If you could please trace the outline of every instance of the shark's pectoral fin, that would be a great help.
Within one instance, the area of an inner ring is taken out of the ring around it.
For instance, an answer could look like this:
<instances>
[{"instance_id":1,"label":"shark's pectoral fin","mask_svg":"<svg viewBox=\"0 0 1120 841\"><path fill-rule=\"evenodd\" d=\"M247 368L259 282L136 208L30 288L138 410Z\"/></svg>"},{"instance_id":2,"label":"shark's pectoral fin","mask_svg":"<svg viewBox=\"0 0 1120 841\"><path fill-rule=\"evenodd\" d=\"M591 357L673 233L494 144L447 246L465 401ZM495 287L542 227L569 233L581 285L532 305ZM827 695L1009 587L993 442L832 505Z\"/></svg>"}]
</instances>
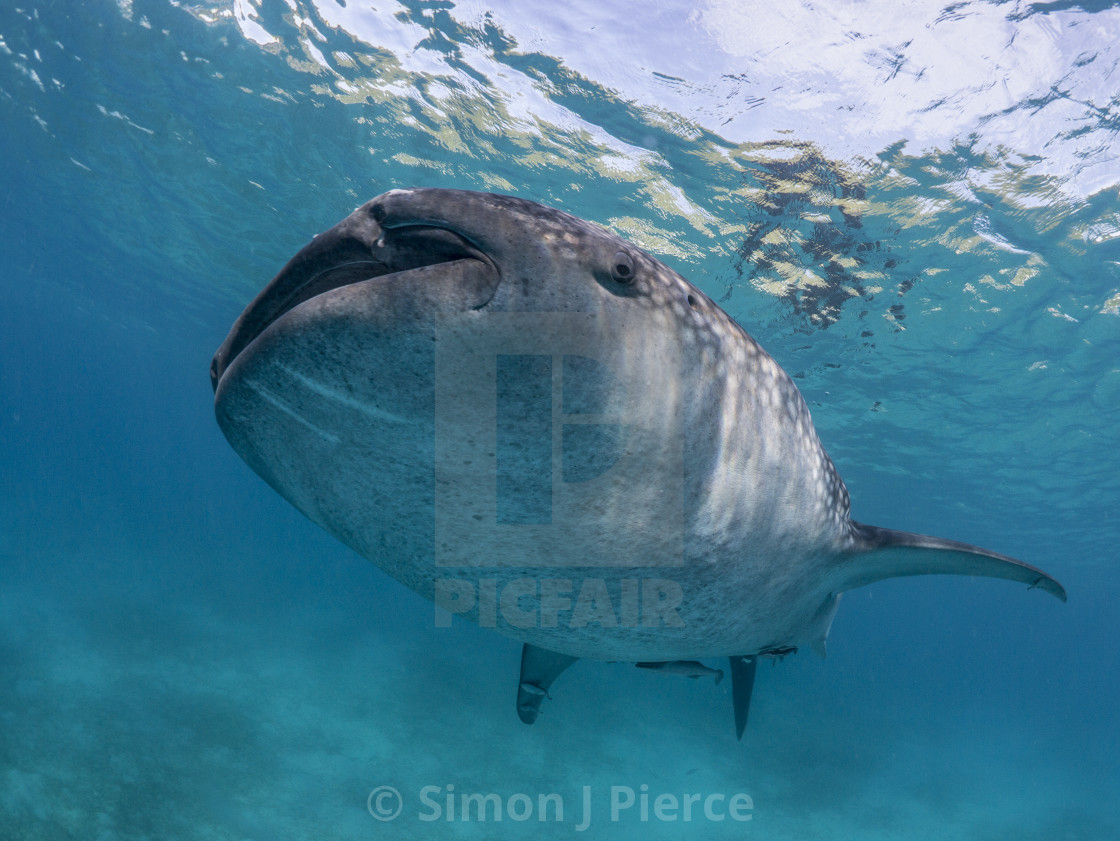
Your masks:
<instances>
[{"instance_id":1,"label":"shark's pectoral fin","mask_svg":"<svg viewBox=\"0 0 1120 841\"><path fill-rule=\"evenodd\" d=\"M854 522L850 550L844 554L837 569L840 579L838 590L847 590L888 578L924 574L953 574L1002 578L1028 584L1030 588L1040 588L1065 602L1068 596L1061 584L1041 570L1010 557L1002 555L966 543L870 526Z\"/></svg>"},{"instance_id":2,"label":"shark's pectoral fin","mask_svg":"<svg viewBox=\"0 0 1120 841\"><path fill-rule=\"evenodd\" d=\"M523 646L517 701L517 709L520 719L527 724L533 724L538 717L543 700L550 697L549 690L554 680L579 658L540 648L527 643Z\"/></svg>"},{"instance_id":3,"label":"shark's pectoral fin","mask_svg":"<svg viewBox=\"0 0 1120 841\"><path fill-rule=\"evenodd\" d=\"M750 703L754 684L757 665L757 658L753 656L733 656L729 658L732 683L732 694L735 724L737 738L741 739L747 723Z\"/></svg>"}]
</instances>

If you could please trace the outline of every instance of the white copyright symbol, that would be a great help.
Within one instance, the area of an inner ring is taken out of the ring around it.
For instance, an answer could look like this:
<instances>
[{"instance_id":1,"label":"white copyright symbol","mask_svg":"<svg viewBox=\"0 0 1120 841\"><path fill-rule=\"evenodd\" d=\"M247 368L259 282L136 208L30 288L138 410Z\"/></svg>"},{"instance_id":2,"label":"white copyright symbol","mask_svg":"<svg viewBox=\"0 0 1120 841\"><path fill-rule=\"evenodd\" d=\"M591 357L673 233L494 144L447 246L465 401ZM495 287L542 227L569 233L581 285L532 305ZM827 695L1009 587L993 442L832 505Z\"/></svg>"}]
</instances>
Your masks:
<instances>
[{"instance_id":1,"label":"white copyright symbol","mask_svg":"<svg viewBox=\"0 0 1120 841\"><path fill-rule=\"evenodd\" d=\"M371 791L367 799L367 808L372 817L379 821L392 821L402 812L403 802L398 790L390 786L379 786Z\"/></svg>"}]
</instances>

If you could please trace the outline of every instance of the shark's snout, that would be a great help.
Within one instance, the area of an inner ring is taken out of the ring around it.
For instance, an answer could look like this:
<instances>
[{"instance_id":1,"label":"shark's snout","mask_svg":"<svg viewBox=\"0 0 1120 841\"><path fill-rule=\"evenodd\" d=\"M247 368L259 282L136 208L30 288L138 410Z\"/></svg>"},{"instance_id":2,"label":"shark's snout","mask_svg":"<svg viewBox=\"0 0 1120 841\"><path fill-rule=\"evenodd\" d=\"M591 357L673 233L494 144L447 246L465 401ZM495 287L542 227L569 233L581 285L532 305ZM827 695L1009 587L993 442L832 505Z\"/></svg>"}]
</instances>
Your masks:
<instances>
[{"instance_id":1,"label":"shark's snout","mask_svg":"<svg viewBox=\"0 0 1120 841\"><path fill-rule=\"evenodd\" d=\"M361 207L335 227L318 236L299 252L245 309L212 359L209 375L215 392L228 366L262 334L296 308L339 289L373 281L380 281L369 293L383 296L387 310L427 308L432 312L479 308L485 305L495 293L500 278L495 263L474 244L450 228L422 220L394 219L384 225L385 207L376 200Z\"/></svg>"}]
</instances>

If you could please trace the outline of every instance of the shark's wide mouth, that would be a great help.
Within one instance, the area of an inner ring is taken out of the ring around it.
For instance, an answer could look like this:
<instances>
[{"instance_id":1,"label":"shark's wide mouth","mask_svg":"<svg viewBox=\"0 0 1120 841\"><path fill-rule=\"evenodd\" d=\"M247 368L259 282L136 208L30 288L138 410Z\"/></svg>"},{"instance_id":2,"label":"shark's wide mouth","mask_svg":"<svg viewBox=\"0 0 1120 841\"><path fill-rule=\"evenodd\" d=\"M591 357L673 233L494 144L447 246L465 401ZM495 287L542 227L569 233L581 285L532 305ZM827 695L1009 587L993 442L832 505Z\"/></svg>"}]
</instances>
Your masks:
<instances>
[{"instance_id":1,"label":"shark's wide mouth","mask_svg":"<svg viewBox=\"0 0 1120 841\"><path fill-rule=\"evenodd\" d=\"M442 275L435 267L448 266L443 282L459 288L458 304L466 308L477 308L486 304L493 295L498 283L498 272L492 261L476 246L463 236L447 228L428 225L402 225L389 228L367 227L357 232L347 221L318 236L294 257L241 314L212 360L210 371L212 385L215 391L225 372L236 358L270 327L300 305L341 288L376 280L386 283L431 283ZM475 271L464 271L461 261L472 261ZM426 290L416 290L420 298ZM450 264L458 264L453 272Z\"/></svg>"}]
</instances>

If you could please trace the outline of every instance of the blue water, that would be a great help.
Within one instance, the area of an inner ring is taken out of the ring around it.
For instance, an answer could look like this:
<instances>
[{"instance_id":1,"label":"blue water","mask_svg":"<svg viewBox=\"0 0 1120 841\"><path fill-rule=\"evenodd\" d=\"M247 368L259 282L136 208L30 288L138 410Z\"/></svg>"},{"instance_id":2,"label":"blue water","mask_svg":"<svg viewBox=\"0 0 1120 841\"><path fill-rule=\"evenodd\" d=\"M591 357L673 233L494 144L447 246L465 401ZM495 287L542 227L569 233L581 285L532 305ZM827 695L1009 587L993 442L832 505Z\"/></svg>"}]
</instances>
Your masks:
<instances>
[{"instance_id":1,"label":"blue water","mask_svg":"<svg viewBox=\"0 0 1120 841\"><path fill-rule=\"evenodd\" d=\"M503 838L507 837L1104 839L1120 837L1120 689L1115 638L1120 618L1120 187L1119 10L1085 3L807 4L661 3L640 16L620 2L494 4L308 0L191 4L145 1L27 2L0 7L0 839ZM631 237L719 300L796 378L862 521L972 541L1042 566L1069 589L1067 604L1001 581L932 578L889 581L846 594L823 662L807 651L760 671L747 737L734 741L727 682L672 680L623 665L582 662L557 682L542 720L525 728L513 711L519 644L469 624L437 629L431 606L304 520L236 457L213 422L207 363L242 307L310 237L384 189L411 184L505 191L561 207ZM657 818L655 796L749 795L750 821ZM506 808L501 823L435 810L420 798L425 786L452 793L497 793ZM401 791L405 809L392 823L375 821L366 800L379 785ZM611 787L644 793L651 799L646 821L637 803L611 822ZM550 793L564 800L564 820L512 817ZM578 834L584 786L592 792L592 829Z\"/></svg>"}]
</instances>

